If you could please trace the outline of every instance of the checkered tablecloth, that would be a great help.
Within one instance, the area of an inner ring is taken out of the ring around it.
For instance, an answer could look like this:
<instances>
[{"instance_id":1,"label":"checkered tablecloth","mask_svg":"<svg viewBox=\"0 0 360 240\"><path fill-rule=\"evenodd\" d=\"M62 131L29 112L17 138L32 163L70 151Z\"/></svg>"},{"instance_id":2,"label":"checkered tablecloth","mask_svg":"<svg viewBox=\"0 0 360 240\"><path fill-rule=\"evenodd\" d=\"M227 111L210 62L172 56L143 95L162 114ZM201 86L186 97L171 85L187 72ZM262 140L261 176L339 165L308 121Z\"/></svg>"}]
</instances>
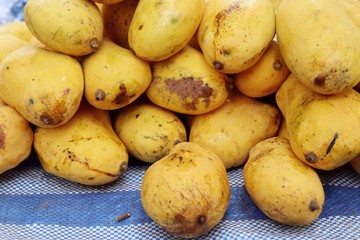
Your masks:
<instances>
[{"instance_id":1,"label":"checkered tablecloth","mask_svg":"<svg viewBox=\"0 0 360 240\"><path fill-rule=\"evenodd\" d=\"M30 158L14 169L0 175L0 240L29 239L33 240L64 239L84 240L119 239L175 239L165 232L148 217L142 208L140 196L140 189L142 177L149 165L131 159L128 171L116 181L108 185L99 187L91 187L73 183L46 173L42 168L36 157L33 153ZM228 171L231 188L231 197L227 211L222 221L210 232L198 239L351 239L360 239L360 174L356 173L348 164L343 167L332 171L318 171L324 186L326 199L323 211L319 218L310 225L303 227L292 227L279 224L269 219L257 209L244 187L242 166ZM0 24L11 21L22 19L22 9L26 0L0 0ZM132 216L120 222L115 221L115 217L130 211Z\"/></svg>"}]
</instances>

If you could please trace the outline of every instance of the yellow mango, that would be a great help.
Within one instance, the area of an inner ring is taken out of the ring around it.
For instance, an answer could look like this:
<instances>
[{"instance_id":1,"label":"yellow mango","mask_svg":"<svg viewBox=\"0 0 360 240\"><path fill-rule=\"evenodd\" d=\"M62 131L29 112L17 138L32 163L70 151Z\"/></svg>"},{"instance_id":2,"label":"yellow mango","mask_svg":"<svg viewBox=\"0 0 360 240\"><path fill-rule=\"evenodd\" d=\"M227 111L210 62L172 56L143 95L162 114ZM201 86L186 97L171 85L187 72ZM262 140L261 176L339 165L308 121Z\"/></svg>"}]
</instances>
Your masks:
<instances>
[{"instance_id":1,"label":"yellow mango","mask_svg":"<svg viewBox=\"0 0 360 240\"><path fill-rule=\"evenodd\" d=\"M37 127L34 134L34 148L41 164L45 171L51 174L68 180L74 182L87 185L103 185L114 181L120 177L127 169L128 161L128 154L125 147L113 130L109 112L105 110L101 110L94 107L89 104L84 99L73 118L61 126L54 128L45 128Z\"/></svg>"},{"instance_id":2,"label":"yellow mango","mask_svg":"<svg viewBox=\"0 0 360 240\"><path fill-rule=\"evenodd\" d=\"M128 38L129 27L136 9L139 0L127 0L125 1L121 1L117 3L113 4L107 4L103 5L102 9L102 13L104 25L104 30L106 37L107 37L120 46L126 48L130 49Z\"/></svg>"},{"instance_id":3,"label":"yellow mango","mask_svg":"<svg viewBox=\"0 0 360 240\"><path fill-rule=\"evenodd\" d=\"M161 1L155 0L140 0L137 6L128 31L128 39L130 47L138 57L150 61L159 61L170 57L182 49L191 39L195 33L200 23L204 7L204 0L185 0L179 1L165 0Z\"/></svg>"},{"instance_id":4,"label":"yellow mango","mask_svg":"<svg viewBox=\"0 0 360 240\"><path fill-rule=\"evenodd\" d=\"M290 70L301 82L314 91L324 94L336 94L355 86L360 80L360 70L359 66L360 60L360 30L349 15L337 0L283 0L278 8L276 19L276 26L277 38L281 52L286 64Z\"/></svg>"},{"instance_id":5,"label":"yellow mango","mask_svg":"<svg viewBox=\"0 0 360 240\"><path fill-rule=\"evenodd\" d=\"M84 94L89 103L100 109L109 110L114 110L126 106L134 101L145 92L151 81L152 77L150 65L148 62L136 57L136 55L128 49L119 46L108 39L104 39L101 47L97 52L85 57L82 62L85 83Z\"/></svg>"},{"instance_id":6,"label":"yellow mango","mask_svg":"<svg viewBox=\"0 0 360 240\"><path fill-rule=\"evenodd\" d=\"M31 123L37 126L44 127L56 127L68 121L76 112L81 101L83 94L84 82L82 69L80 63L72 57L61 53L29 45L19 48L8 54L3 60L0 65L0 96L6 104L14 108Z\"/></svg>"},{"instance_id":7,"label":"yellow mango","mask_svg":"<svg viewBox=\"0 0 360 240\"><path fill-rule=\"evenodd\" d=\"M48 47L56 51L70 55L79 56L89 54L97 50L101 44L104 30L102 16L100 11L96 4L87 0L73 0L69 1L65 0L28 0L24 8L24 20L32 34Z\"/></svg>"},{"instance_id":8,"label":"yellow mango","mask_svg":"<svg viewBox=\"0 0 360 240\"><path fill-rule=\"evenodd\" d=\"M238 73L252 66L261 56L269 44L273 40L275 33L275 11L269 0L213 0L206 2L204 12L197 34L198 42L208 64L217 70L226 73Z\"/></svg>"},{"instance_id":9,"label":"yellow mango","mask_svg":"<svg viewBox=\"0 0 360 240\"><path fill-rule=\"evenodd\" d=\"M330 95L326 95L320 94L306 87L294 74L291 73L276 93L276 102L285 119L291 145L295 154L299 159L313 167L323 170L331 170L339 167L345 164L355 157L360 154L360 120L359 116L360 112L360 94L351 88L344 91L338 94Z\"/></svg>"},{"instance_id":10,"label":"yellow mango","mask_svg":"<svg viewBox=\"0 0 360 240\"><path fill-rule=\"evenodd\" d=\"M190 126L189 141L200 144L213 150L220 158L227 169L239 166L245 163L248 157L249 152L253 145L264 139L275 136L279 127L281 118L281 114L278 108L274 106L245 96L233 90L223 105L213 111L195 116L190 120Z\"/></svg>"},{"instance_id":11,"label":"yellow mango","mask_svg":"<svg viewBox=\"0 0 360 240\"><path fill-rule=\"evenodd\" d=\"M155 62L152 66L152 81L145 93L150 100L157 105L179 113L192 114L196 115L211 111L222 105L226 100L228 93L228 89L230 85L226 74L217 71L207 64L201 52L189 46L187 46L173 56L163 61Z\"/></svg>"},{"instance_id":12,"label":"yellow mango","mask_svg":"<svg viewBox=\"0 0 360 240\"><path fill-rule=\"evenodd\" d=\"M294 226L302 226L307 225L315 221L322 212L325 199L324 190L320 179L316 171L312 168L299 160L293 152L288 139L281 137L273 137L262 141L257 144L251 149L248 160L245 165L243 174L245 187L250 196L261 211L272 220L284 224Z\"/></svg>"},{"instance_id":13,"label":"yellow mango","mask_svg":"<svg viewBox=\"0 0 360 240\"><path fill-rule=\"evenodd\" d=\"M264 97L269 95L275 93L289 74L289 70L284 61L279 48L278 43L274 40L265 51L258 61L251 67L241 72L236 74L233 78L233 83L237 90L238 90L243 94L249 97Z\"/></svg>"},{"instance_id":14,"label":"yellow mango","mask_svg":"<svg viewBox=\"0 0 360 240\"><path fill-rule=\"evenodd\" d=\"M180 118L173 112L148 102L134 103L119 110L116 115L114 121L114 128L116 133L127 149L129 153L137 159L146 162L152 163L160 159L169 153L173 146L181 142L187 142L187 134L186 129Z\"/></svg>"},{"instance_id":15,"label":"yellow mango","mask_svg":"<svg viewBox=\"0 0 360 240\"><path fill-rule=\"evenodd\" d=\"M4 34L0 33L0 47L1 45L0 52L0 61L11 52L21 47L25 46L30 45L28 42L23 40L19 38L14 35L8 34Z\"/></svg>"},{"instance_id":16,"label":"yellow mango","mask_svg":"<svg viewBox=\"0 0 360 240\"><path fill-rule=\"evenodd\" d=\"M33 138L33 131L28 121L14 109L0 101L0 174L4 173L4 172L14 168L22 162L28 158L32 150Z\"/></svg>"},{"instance_id":17,"label":"yellow mango","mask_svg":"<svg viewBox=\"0 0 360 240\"><path fill-rule=\"evenodd\" d=\"M358 156L356 157L349 162L349 163L355 171L359 173L360 175L360 156Z\"/></svg>"},{"instance_id":18,"label":"yellow mango","mask_svg":"<svg viewBox=\"0 0 360 240\"><path fill-rule=\"evenodd\" d=\"M16 21L12 22L8 22L3 24L0 24L0 34L10 34L21 39L25 41L29 41L33 36L29 29L24 21Z\"/></svg>"},{"instance_id":19,"label":"yellow mango","mask_svg":"<svg viewBox=\"0 0 360 240\"><path fill-rule=\"evenodd\" d=\"M174 236L185 238L197 237L205 234L215 227L222 219L227 209L230 199L230 188L226 170L222 162L217 155L208 149L195 143L183 142L174 146L168 155L154 163L148 168L143 177L141 187L141 201L144 209L150 218L169 233Z\"/></svg>"}]
</instances>

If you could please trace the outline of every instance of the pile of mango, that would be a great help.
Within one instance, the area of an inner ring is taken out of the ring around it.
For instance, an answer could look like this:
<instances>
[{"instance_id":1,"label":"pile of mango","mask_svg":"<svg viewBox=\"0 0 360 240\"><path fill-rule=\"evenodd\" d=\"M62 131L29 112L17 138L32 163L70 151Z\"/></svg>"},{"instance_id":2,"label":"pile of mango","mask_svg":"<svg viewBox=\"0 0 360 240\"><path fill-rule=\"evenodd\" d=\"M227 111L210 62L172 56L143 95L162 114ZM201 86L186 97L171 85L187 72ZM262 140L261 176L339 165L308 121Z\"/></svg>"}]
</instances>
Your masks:
<instances>
[{"instance_id":1,"label":"pile of mango","mask_svg":"<svg viewBox=\"0 0 360 240\"><path fill-rule=\"evenodd\" d=\"M321 213L326 198L317 170L334 170L349 163L360 173L360 93L360 2L355 0L97 0L29 0L24 9L24 21L7 23L0 26L0 174L14 168L28 157L33 149L44 170L59 177L85 185L102 185L115 181L126 172L131 157L148 164L141 186L141 198L144 209L150 218L172 235L187 238L201 236L215 227L225 214L231 195L227 170L241 166L246 189L261 211L276 222L296 226L311 224Z\"/></svg>"}]
</instances>

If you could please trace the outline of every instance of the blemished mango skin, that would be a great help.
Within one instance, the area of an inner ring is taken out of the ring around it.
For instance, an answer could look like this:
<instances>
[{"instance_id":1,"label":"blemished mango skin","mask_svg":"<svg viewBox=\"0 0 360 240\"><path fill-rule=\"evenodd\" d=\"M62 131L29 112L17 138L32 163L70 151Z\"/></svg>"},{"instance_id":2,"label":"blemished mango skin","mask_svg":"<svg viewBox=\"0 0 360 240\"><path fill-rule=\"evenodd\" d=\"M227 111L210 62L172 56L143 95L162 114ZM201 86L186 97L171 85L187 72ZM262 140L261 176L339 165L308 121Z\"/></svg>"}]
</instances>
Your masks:
<instances>
[{"instance_id":1,"label":"blemished mango skin","mask_svg":"<svg viewBox=\"0 0 360 240\"><path fill-rule=\"evenodd\" d=\"M0 96L5 103L15 109L30 122L37 126L50 128L59 126L65 123L74 115L78 108L82 99L84 90L84 79L82 69L80 63L74 58L68 55L39 47L29 45L24 47L19 48L13 51L4 58L0 65Z\"/></svg>"},{"instance_id":2,"label":"blemished mango skin","mask_svg":"<svg viewBox=\"0 0 360 240\"><path fill-rule=\"evenodd\" d=\"M231 0L213 0L206 2L203 16L197 32L197 37L198 43L209 65L219 71L230 74L238 73L250 67L259 59L274 37L275 33L275 11L270 1L266 0L243 0L239 1Z\"/></svg>"},{"instance_id":3,"label":"blemished mango skin","mask_svg":"<svg viewBox=\"0 0 360 240\"><path fill-rule=\"evenodd\" d=\"M201 52L188 45L172 57L162 61L156 62L152 65L152 82L145 92L146 96L155 104L178 113L196 115L212 111L222 105L225 101L228 95L230 86L227 75L217 71L207 64Z\"/></svg>"},{"instance_id":4,"label":"blemished mango skin","mask_svg":"<svg viewBox=\"0 0 360 240\"><path fill-rule=\"evenodd\" d=\"M34 148L41 164L45 171L55 176L74 182L91 186L97 186L107 184L118 179L127 169L129 159L127 149L117 136L112 128L110 116L108 111L95 108L84 100L76 113L70 121L63 125L55 128L44 128L36 127L34 135Z\"/></svg>"},{"instance_id":5,"label":"blemished mango skin","mask_svg":"<svg viewBox=\"0 0 360 240\"><path fill-rule=\"evenodd\" d=\"M332 170L344 165L360 153L360 131L359 127L360 121L359 115L360 111L360 94L351 88L344 91L338 94L326 95L318 93L305 86L294 74L291 73L276 93L276 102L286 121L287 130L292 148L299 159L315 168L323 170Z\"/></svg>"},{"instance_id":6,"label":"blemished mango skin","mask_svg":"<svg viewBox=\"0 0 360 240\"><path fill-rule=\"evenodd\" d=\"M184 142L178 144L173 147L168 155L154 163L148 168L144 175L141 186L141 201L145 211L151 219L173 236L185 238L197 237L205 234L215 227L222 220L230 200L230 186L226 170L222 162L217 155L207 148L195 143Z\"/></svg>"},{"instance_id":7,"label":"blemished mango skin","mask_svg":"<svg viewBox=\"0 0 360 240\"><path fill-rule=\"evenodd\" d=\"M319 0L315 1L309 0L302 1L292 0L282 0L277 10L276 21L276 33L279 46L286 64L290 70L302 83L316 92L323 94L336 94L353 87L360 81L360 70L359 66L360 58L360 29L351 16L342 6L341 1L331 0Z\"/></svg>"},{"instance_id":8,"label":"blemished mango skin","mask_svg":"<svg viewBox=\"0 0 360 240\"><path fill-rule=\"evenodd\" d=\"M310 224L318 218L322 212L325 199L325 193L320 179L316 171L311 167L299 160L292 150L288 139L281 137L273 137L264 140L255 145L250 151L249 158L244 167L244 180L245 186L250 196L261 211L271 219L280 223L293 226L302 226Z\"/></svg>"},{"instance_id":9,"label":"blemished mango skin","mask_svg":"<svg viewBox=\"0 0 360 240\"><path fill-rule=\"evenodd\" d=\"M211 112L193 116L190 124L189 141L203 145L211 149L220 157L227 169L243 165L246 161L251 147L258 142L267 138L272 137L276 134L280 124L281 118L281 112L276 106L262 102L244 95L233 89L224 104Z\"/></svg>"}]
</instances>

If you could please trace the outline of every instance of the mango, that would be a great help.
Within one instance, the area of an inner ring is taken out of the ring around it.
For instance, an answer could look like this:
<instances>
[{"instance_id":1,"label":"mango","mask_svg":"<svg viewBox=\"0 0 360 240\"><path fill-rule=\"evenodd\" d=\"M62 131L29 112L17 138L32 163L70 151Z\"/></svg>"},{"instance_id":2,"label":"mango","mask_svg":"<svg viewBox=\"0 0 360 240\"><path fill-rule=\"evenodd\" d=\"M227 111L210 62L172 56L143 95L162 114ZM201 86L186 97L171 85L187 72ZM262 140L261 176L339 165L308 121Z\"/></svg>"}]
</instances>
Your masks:
<instances>
[{"instance_id":1,"label":"mango","mask_svg":"<svg viewBox=\"0 0 360 240\"><path fill-rule=\"evenodd\" d=\"M247 161L250 149L258 142L267 138L275 136L278 130L281 120L281 112L277 107L240 94L234 89L229 95L224 104L218 108L210 112L193 116L190 123L189 141L200 144L211 149L218 155L225 165L226 169L228 169L242 165Z\"/></svg>"},{"instance_id":2,"label":"mango","mask_svg":"<svg viewBox=\"0 0 360 240\"><path fill-rule=\"evenodd\" d=\"M128 39L130 47L138 57L148 61L158 61L165 60L179 51L186 46L195 33L200 23L202 17L204 6L204 0L186 0L180 1L164 0L160 1L156 0L140 0L137 6L128 31Z\"/></svg>"},{"instance_id":3,"label":"mango","mask_svg":"<svg viewBox=\"0 0 360 240\"><path fill-rule=\"evenodd\" d=\"M201 114L212 111L220 106L225 102L228 95L228 90L231 85L226 74L217 71L207 64L201 52L188 45L173 56L165 60L156 62L152 64L152 81L145 93L150 100L157 105L173 111L179 113L189 114L194 115Z\"/></svg>"},{"instance_id":4,"label":"mango","mask_svg":"<svg viewBox=\"0 0 360 240\"><path fill-rule=\"evenodd\" d=\"M15 50L8 54L3 60L0 65L0 96L6 104L12 107L16 110L31 123L37 126L49 128L58 126L68 121L76 112L80 104L83 95L84 83L84 79L82 69L80 63L74 58L68 55L38 47L29 45Z\"/></svg>"},{"instance_id":5,"label":"mango","mask_svg":"<svg viewBox=\"0 0 360 240\"><path fill-rule=\"evenodd\" d=\"M316 92L323 94L336 94L353 87L360 81L360 70L359 66L360 58L360 29L354 22L350 16L341 6L340 1L334 0L306 0L302 1L292 0L283 0L279 5L276 17L276 26L277 38L281 52L286 64L290 70L302 83Z\"/></svg>"},{"instance_id":6,"label":"mango","mask_svg":"<svg viewBox=\"0 0 360 240\"><path fill-rule=\"evenodd\" d=\"M227 209L230 198L230 188L226 170L222 162L217 155L210 150L200 145L194 143L184 142L174 146L168 155L154 163L147 169L143 177L141 187L141 201L144 209L150 218L171 235L184 238L188 238L197 237L205 234L215 227L222 219Z\"/></svg>"},{"instance_id":7,"label":"mango","mask_svg":"<svg viewBox=\"0 0 360 240\"><path fill-rule=\"evenodd\" d=\"M74 56L81 56L89 54L97 50L101 44L104 31L102 16L100 11L96 4L87 0L73 0L69 1L65 0L28 0L24 8L24 20L31 33L41 42L48 47L59 52Z\"/></svg>"},{"instance_id":8,"label":"mango","mask_svg":"<svg viewBox=\"0 0 360 240\"><path fill-rule=\"evenodd\" d=\"M313 222L319 217L322 212L325 199L325 195L322 183L317 173L313 168L302 162L297 158L292 149L288 139L281 137L272 137L258 143L251 149L248 160L245 165L243 174L245 187L250 196L261 211L268 217L276 222L292 226L302 226L307 225Z\"/></svg>"},{"instance_id":9,"label":"mango","mask_svg":"<svg viewBox=\"0 0 360 240\"><path fill-rule=\"evenodd\" d=\"M16 110L11 107L0 101L0 174L5 172L16 167L28 158L32 150L33 138L33 131L29 122L20 114Z\"/></svg>"},{"instance_id":10,"label":"mango","mask_svg":"<svg viewBox=\"0 0 360 240\"><path fill-rule=\"evenodd\" d=\"M250 67L259 59L275 36L275 10L269 0L212 0L206 2L202 19L197 32L198 43L203 53L208 64L217 70L225 73L232 74L238 73Z\"/></svg>"},{"instance_id":11,"label":"mango","mask_svg":"<svg viewBox=\"0 0 360 240\"><path fill-rule=\"evenodd\" d=\"M84 75L84 95L88 102L99 109L108 110L114 110L128 105L141 96L149 86L152 79L152 75L150 65L148 62L136 57L136 55L128 49L121 47L108 39L104 39L102 45L98 50L98 51L83 58L82 63L82 67Z\"/></svg>"},{"instance_id":12,"label":"mango","mask_svg":"<svg viewBox=\"0 0 360 240\"><path fill-rule=\"evenodd\" d=\"M94 107L89 104L84 99L73 118L63 125L55 128L46 128L36 127L34 135L34 148L43 169L50 174L67 180L73 182L86 185L95 186L107 184L116 180L127 170L128 162L128 154L124 145L117 136L112 128L110 116L108 110L101 110Z\"/></svg>"},{"instance_id":13,"label":"mango","mask_svg":"<svg viewBox=\"0 0 360 240\"><path fill-rule=\"evenodd\" d=\"M360 130L358 127L360 123L360 94L351 88L337 94L330 95L326 95L318 93L305 86L294 74L291 73L276 93L276 102L285 119L290 142L294 152L299 159L305 163L315 168L323 170L332 170L344 165L356 156L360 154Z\"/></svg>"}]
</instances>

